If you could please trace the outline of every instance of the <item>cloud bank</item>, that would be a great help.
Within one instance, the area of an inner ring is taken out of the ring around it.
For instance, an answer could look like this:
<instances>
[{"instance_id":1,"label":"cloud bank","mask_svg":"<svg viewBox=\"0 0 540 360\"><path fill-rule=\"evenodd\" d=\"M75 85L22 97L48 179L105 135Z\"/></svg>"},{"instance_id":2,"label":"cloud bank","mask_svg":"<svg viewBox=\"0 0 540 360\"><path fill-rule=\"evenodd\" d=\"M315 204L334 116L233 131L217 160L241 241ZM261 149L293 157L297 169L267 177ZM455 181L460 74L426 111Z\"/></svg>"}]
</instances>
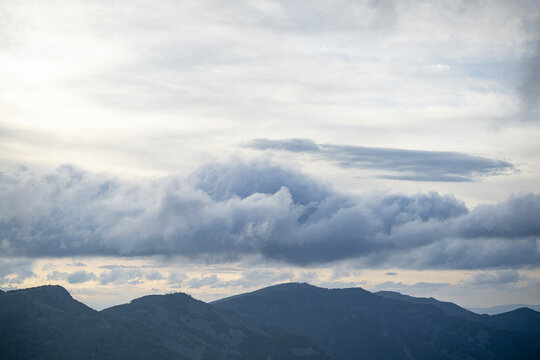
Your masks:
<instances>
[{"instance_id":1,"label":"cloud bank","mask_svg":"<svg viewBox=\"0 0 540 360\"><path fill-rule=\"evenodd\" d=\"M319 144L310 139L284 139L274 140L263 138L255 139L244 145L245 147L258 150L280 150L284 151L309 153L318 158L332 162L343 168L355 168L380 170L385 173L376 177L380 178L415 181L436 181L455 182L472 181L480 177L504 174L517 169L511 163L457 152L429 151L381 148L345 145Z\"/></svg>"},{"instance_id":2,"label":"cloud bank","mask_svg":"<svg viewBox=\"0 0 540 360\"><path fill-rule=\"evenodd\" d=\"M359 196L341 193L305 174L264 161L245 163L237 160L226 163L207 164L191 175L148 181L128 181L86 172L71 166L64 166L45 174L37 174L25 168L0 175L0 240L3 257L121 256L178 255L206 261L220 262L237 260L247 255L260 256L269 261L278 261L299 265L326 263L353 258L361 266L415 268L476 269L506 267L537 267L540 263L538 240L540 233L540 196L535 194L517 194L500 203L480 206L471 211L456 197L435 193L405 194L374 194ZM126 274L111 270L111 275L98 279L106 284ZM71 281L84 281L82 273Z\"/></svg>"}]
</instances>

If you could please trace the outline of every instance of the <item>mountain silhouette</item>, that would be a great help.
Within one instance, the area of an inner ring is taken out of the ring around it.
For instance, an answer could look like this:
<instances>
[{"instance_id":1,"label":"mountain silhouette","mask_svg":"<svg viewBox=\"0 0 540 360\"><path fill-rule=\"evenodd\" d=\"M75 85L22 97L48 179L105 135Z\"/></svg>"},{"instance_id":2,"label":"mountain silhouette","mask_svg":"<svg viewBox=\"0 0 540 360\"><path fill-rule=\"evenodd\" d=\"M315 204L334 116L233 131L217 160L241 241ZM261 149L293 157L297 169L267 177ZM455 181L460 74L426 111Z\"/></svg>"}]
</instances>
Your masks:
<instances>
[{"instance_id":1,"label":"mountain silhouette","mask_svg":"<svg viewBox=\"0 0 540 360\"><path fill-rule=\"evenodd\" d=\"M526 307L536 311L540 311L540 305L516 304L506 304L508 305L503 305L488 307L468 307L468 311L469 310L479 314L497 315L498 314L515 310L521 308Z\"/></svg>"},{"instance_id":2,"label":"mountain silhouette","mask_svg":"<svg viewBox=\"0 0 540 360\"><path fill-rule=\"evenodd\" d=\"M413 303L415 304L432 305L440 309L448 315L454 316L473 321L480 321L481 316L475 313L450 302L446 302L440 301L432 297L428 298L420 298L402 294L397 292L391 291L380 291L373 294L383 297L387 299L391 299L403 301Z\"/></svg>"},{"instance_id":3,"label":"mountain silhouette","mask_svg":"<svg viewBox=\"0 0 540 360\"><path fill-rule=\"evenodd\" d=\"M5 359L187 359L195 360L226 359L270 359L274 360L287 359L326 360L332 359L322 348L303 336L291 335L280 329L251 324L231 311L211 306L182 293L146 296L126 304L117 306L98 312L77 301L61 286L42 286L34 288L4 292L0 296L0 358Z\"/></svg>"},{"instance_id":4,"label":"mountain silhouette","mask_svg":"<svg viewBox=\"0 0 540 360\"><path fill-rule=\"evenodd\" d=\"M101 315L110 323L134 336L148 338L170 349L195 359L330 359L321 348L302 336L289 335L280 329L254 325L233 312L212 306L182 293L146 296L135 300L128 304L116 306L102 311Z\"/></svg>"},{"instance_id":5,"label":"mountain silhouette","mask_svg":"<svg viewBox=\"0 0 540 360\"><path fill-rule=\"evenodd\" d=\"M450 302L445 302L432 298L419 298L401 294L397 292L387 291L380 291L373 294L390 299L395 299L418 304L433 305L443 310L446 314L491 326L497 328L523 332L540 336L540 313L529 308L524 307L490 316L486 314L478 314L468 310Z\"/></svg>"},{"instance_id":6,"label":"mountain silhouette","mask_svg":"<svg viewBox=\"0 0 540 360\"><path fill-rule=\"evenodd\" d=\"M303 283L286 283L223 299L208 304L181 293L145 296L98 312L71 297L68 291L59 286L43 286L0 293L0 359L106 359L241 360L293 360L368 359L372 360L409 359L537 359L540 352L540 313L528 308L522 308L493 316L476 314L451 303L431 298L419 298L388 291L373 293L360 288L326 289Z\"/></svg>"},{"instance_id":7,"label":"mountain silhouette","mask_svg":"<svg viewBox=\"0 0 540 360\"><path fill-rule=\"evenodd\" d=\"M538 313L531 310L534 314L503 314L509 318L474 314L454 304L441 302L434 299L421 300L396 293L374 294L360 288L338 289L325 289L306 284L290 283L268 287L260 290L215 301L213 305L233 310L247 319L263 324L279 326L287 331L306 336L319 344L339 359L509 359L537 359L540 352L540 339L534 329L539 324Z\"/></svg>"},{"instance_id":8,"label":"mountain silhouette","mask_svg":"<svg viewBox=\"0 0 540 360\"><path fill-rule=\"evenodd\" d=\"M34 288L4 292L0 298L0 358L5 359L156 359L176 359L180 360L185 358L163 347L148 340L136 338L119 329L114 328L100 317L98 312L73 299L65 289L59 286L42 286Z\"/></svg>"}]
</instances>

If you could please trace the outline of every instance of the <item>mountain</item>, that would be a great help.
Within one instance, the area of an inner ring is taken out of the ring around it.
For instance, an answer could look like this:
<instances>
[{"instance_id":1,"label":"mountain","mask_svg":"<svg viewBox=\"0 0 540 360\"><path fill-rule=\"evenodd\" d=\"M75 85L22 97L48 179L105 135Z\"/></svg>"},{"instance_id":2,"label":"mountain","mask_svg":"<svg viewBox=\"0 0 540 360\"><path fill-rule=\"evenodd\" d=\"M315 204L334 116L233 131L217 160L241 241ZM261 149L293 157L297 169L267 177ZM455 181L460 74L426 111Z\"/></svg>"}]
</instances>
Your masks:
<instances>
[{"instance_id":1,"label":"mountain","mask_svg":"<svg viewBox=\"0 0 540 360\"><path fill-rule=\"evenodd\" d=\"M102 311L101 315L110 323L125 330L134 336L150 339L172 350L194 359L330 359L320 347L302 336L290 335L279 329L253 325L233 312L212 306L182 293L146 296L135 300L128 304L113 307Z\"/></svg>"},{"instance_id":2,"label":"mountain","mask_svg":"<svg viewBox=\"0 0 540 360\"><path fill-rule=\"evenodd\" d=\"M537 339L540 339L540 312L538 312L528 308L520 308L515 310L491 316L483 315L484 323L500 328L512 330L536 335Z\"/></svg>"},{"instance_id":3,"label":"mountain","mask_svg":"<svg viewBox=\"0 0 540 360\"><path fill-rule=\"evenodd\" d=\"M483 314L494 315L515 310L521 308L529 308L535 311L540 311L540 305L536 305L514 304L509 304L507 305L502 305L490 307L477 307L467 308L471 311L479 314Z\"/></svg>"},{"instance_id":4,"label":"mountain","mask_svg":"<svg viewBox=\"0 0 540 360\"><path fill-rule=\"evenodd\" d=\"M373 294L384 297L418 304L432 305L437 307L444 311L448 315L462 318L471 321L484 324L496 328L523 332L540 336L540 312L538 312L526 307L515 309L511 311L490 316L486 314L481 315L470 311L450 302L445 302L432 298L419 298L401 294L397 292L387 291L380 291Z\"/></svg>"},{"instance_id":5,"label":"mountain","mask_svg":"<svg viewBox=\"0 0 540 360\"><path fill-rule=\"evenodd\" d=\"M454 316L473 321L479 321L480 315L477 314L450 302L446 302L440 301L432 297L428 298L420 298L402 294L397 292L391 291L380 291L373 294L383 297L387 299L391 299L403 301L418 304L428 305L432 305L442 310L448 315Z\"/></svg>"},{"instance_id":6,"label":"mountain","mask_svg":"<svg viewBox=\"0 0 540 360\"><path fill-rule=\"evenodd\" d=\"M60 286L50 285L20 290L12 290L7 293L14 298L21 298L17 295L21 295L30 300L36 303L40 303L56 309L60 309L66 312L81 315L95 315L96 311L82 303L72 298L67 290Z\"/></svg>"},{"instance_id":7,"label":"mountain","mask_svg":"<svg viewBox=\"0 0 540 360\"><path fill-rule=\"evenodd\" d=\"M251 324L230 311L216 308L180 293L167 295L149 296L134 300L128 304L118 306L98 312L77 301L61 286L43 286L27 289L0 293L0 359L160 359L184 360L221 359L297 359L314 360L332 359L317 345L300 335L290 335L279 329L263 327Z\"/></svg>"},{"instance_id":8,"label":"mountain","mask_svg":"<svg viewBox=\"0 0 540 360\"><path fill-rule=\"evenodd\" d=\"M360 288L340 289L323 289L308 284L291 283L274 286L224 299L208 304L181 293L145 296L98 312L76 300L61 286L46 286L0 293L0 359L159 359L186 360L228 359L232 360L329 359L374 359L536 359L540 353L540 313L524 308L493 316L475 314L456 305L431 298L417 298L392 292L371 293Z\"/></svg>"},{"instance_id":9,"label":"mountain","mask_svg":"<svg viewBox=\"0 0 540 360\"><path fill-rule=\"evenodd\" d=\"M213 305L233 310L247 319L263 324L279 326L287 331L309 337L342 360L365 358L372 359L537 359L540 352L540 338L533 332L523 330L531 325L523 326L516 316L511 316L519 326L513 331L510 326L499 326L505 319L482 322L478 320L481 316L475 317L478 321L469 321L470 313L454 304L439 302L435 300L415 300L403 298L395 294L376 295L360 288L340 289L325 289L305 284L292 283L279 285L216 301ZM538 324L533 319L532 324Z\"/></svg>"},{"instance_id":10,"label":"mountain","mask_svg":"<svg viewBox=\"0 0 540 360\"><path fill-rule=\"evenodd\" d=\"M65 289L59 286L42 286L34 288L4 292L0 298L0 351L3 359L144 359L152 358L157 359L176 359L180 360L184 358L165 348L145 339L137 339L118 329L113 328L101 319L98 312L73 299Z\"/></svg>"}]
</instances>

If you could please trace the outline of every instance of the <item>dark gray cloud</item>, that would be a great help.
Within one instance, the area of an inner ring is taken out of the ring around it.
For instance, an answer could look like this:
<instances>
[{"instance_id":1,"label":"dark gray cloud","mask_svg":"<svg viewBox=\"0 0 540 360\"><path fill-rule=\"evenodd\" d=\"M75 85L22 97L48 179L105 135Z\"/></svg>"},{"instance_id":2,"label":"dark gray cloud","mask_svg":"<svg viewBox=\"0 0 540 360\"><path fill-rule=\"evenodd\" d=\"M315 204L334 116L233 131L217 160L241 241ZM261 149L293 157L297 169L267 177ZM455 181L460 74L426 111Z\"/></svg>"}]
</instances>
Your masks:
<instances>
[{"instance_id":1,"label":"dark gray cloud","mask_svg":"<svg viewBox=\"0 0 540 360\"><path fill-rule=\"evenodd\" d=\"M197 188L201 189L215 201L222 201L236 197L245 198L256 193L274 194L283 187L287 188L294 203L307 204L313 201L321 201L330 194L329 188L318 181L300 173L279 166L268 162L255 162L248 164L236 160L229 164L211 163L203 166L189 177L190 182Z\"/></svg>"},{"instance_id":2,"label":"dark gray cloud","mask_svg":"<svg viewBox=\"0 0 540 360\"><path fill-rule=\"evenodd\" d=\"M538 241L540 234L540 196L533 194L517 194L500 203L480 206L470 210L456 197L431 192L411 195L397 194L373 194L358 196L340 193L304 174L263 161L247 163L233 161L229 163L204 165L200 170L185 178L168 178L143 182L131 182L85 172L71 166L63 166L52 172L40 175L25 168L0 175L0 233L3 257L112 256L180 255L206 262L237 261L248 254L299 265L354 259L358 266L416 268L482 269L506 267L538 267L540 260ZM161 275L138 269L112 267L100 275L99 280L102 284L150 279L161 279Z\"/></svg>"},{"instance_id":3,"label":"dark gray cloud","mask_svg":"<svg viewBox=\"0 0 540 360\"><path fill-rule=\"evenodd\" d=\"M258 150L278 150L309 153L318 158L335 163L339 166L345 168L356 168L383 171L376 177L390 179L416 181L434 181L457 182L472 181L480 177L498 175L516 171L515 167L509 162L455 152L411 150L327 144L318 144L309 139L287 139L273 140L261 138L263 139L255 139L243 146Z\"/></svg>"}]
</instances>

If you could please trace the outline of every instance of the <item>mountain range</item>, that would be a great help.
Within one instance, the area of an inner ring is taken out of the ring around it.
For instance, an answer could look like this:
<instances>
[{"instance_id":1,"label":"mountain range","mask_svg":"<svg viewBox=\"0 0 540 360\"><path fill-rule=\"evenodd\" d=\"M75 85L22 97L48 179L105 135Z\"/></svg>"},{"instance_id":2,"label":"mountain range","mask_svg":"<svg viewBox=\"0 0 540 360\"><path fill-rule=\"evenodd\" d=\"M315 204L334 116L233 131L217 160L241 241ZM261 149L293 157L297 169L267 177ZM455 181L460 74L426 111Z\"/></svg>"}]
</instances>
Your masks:
<instances>
[{"instance_id":1,"label":"mountain range","mask_svg":"<svg viewBox=\"0 0 540 360\"><path fill-rule=\"evenodd\" d=\"M540 305L520 304L508 304L504 305L501 305L489 307L468 307L467 309L476 313L481 314L495 315L500 313L507 312L521 308L526 307L536 311L540 311Z\"/></svg>"},{"instance_id":2,"label":"mountain range","mask_svg":"<svg viewBox=\"0 0 540 360\"><path fill-rule=\"evenodd\" d=\"M313 359L521 359L538 359L540 352L540 313L528 308L522 308L493 316L476 314L455 304L430 298L417 298L393 292L372 293L360 288L326 289L303 283L286 283L219 300L208 304L181 293L145 296L98 312L75 300L63 287L51 285L0 293L0 359L189 359L194 360L217 359Z\"/></svg>"}]
</instances>

